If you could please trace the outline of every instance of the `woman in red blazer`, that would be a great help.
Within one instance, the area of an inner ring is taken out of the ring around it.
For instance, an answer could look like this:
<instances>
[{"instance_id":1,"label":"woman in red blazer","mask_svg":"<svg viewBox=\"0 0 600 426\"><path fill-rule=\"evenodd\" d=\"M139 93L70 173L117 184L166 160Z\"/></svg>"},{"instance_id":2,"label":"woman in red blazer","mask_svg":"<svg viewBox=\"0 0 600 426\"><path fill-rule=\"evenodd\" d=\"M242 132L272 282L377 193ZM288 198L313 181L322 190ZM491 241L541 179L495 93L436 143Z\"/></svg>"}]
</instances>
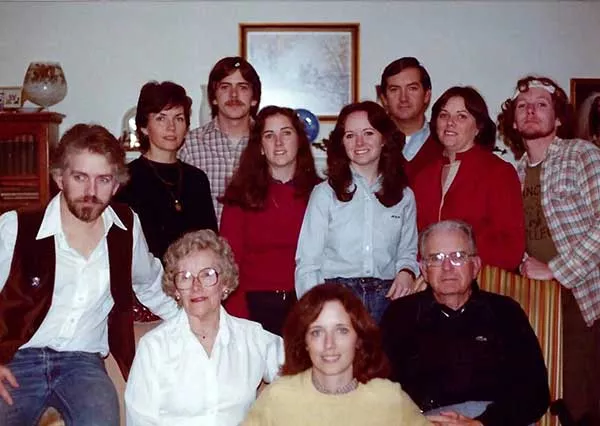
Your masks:
<instances>
[{"instance_id":1,"label":"woman in red blazer","mask_svg":"<svg viewBox=\"0 0 600 426\"><path fill-rule=\"evenodd\" d=\"M417 223L419 231L440 220L453 219L463 220L471 225L475 234L479 255L484 263L515 271L521 262L525 247L525 222L520 183L515 168L492 152L496 142L496 127L489 115L485 101L473 87L451 87L437 100L432 108L431 133L444 147L443 157L424 168L416 177L413 188L417 205Z\"/></svg>"}]
</instances>

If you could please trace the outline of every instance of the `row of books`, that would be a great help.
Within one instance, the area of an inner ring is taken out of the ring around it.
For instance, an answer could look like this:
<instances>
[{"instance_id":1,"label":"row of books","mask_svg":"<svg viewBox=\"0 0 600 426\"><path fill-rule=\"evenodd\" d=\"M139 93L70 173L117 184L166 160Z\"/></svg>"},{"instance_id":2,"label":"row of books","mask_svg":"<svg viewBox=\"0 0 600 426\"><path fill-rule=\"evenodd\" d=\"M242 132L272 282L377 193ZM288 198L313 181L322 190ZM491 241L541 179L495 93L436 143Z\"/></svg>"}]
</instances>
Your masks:
<instances>
[{"instance_id":1,"label":"row of books","mask_svg":"<svg viewBox=\"0 0 600 426\"><path fill-rule=\"evenodd\" d=\"M22 135L9 140L0 140L0 176L29 175L34 175L38 173L38 154L36 141L32 135Z\"/></svg>"}]
</instances>

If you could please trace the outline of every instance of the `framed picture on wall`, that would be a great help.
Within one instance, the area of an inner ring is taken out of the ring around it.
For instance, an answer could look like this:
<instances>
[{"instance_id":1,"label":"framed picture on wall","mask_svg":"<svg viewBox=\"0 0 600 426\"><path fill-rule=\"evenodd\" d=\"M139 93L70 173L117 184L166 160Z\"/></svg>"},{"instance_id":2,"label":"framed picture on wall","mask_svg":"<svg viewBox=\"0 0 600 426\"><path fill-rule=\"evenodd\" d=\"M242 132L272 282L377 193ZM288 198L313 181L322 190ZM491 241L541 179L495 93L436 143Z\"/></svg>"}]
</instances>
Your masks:
<instances>
[{"instance_id":1,"label":"framed picture on wall","mask_svg":"<svg viewBox=\"0 0 600 426\"><path fill-rule=\"evenodd\" d=\"M22 104L22 87L0 87L0 110L5 109L13 109L20 108Z\"/></svg>"},{"instance_id":2,"label":"framed picture on wall","mask_svg":"<svg viewBox=\"0 0 600 426\"><path fill-rule=\"evenodd\" d=\"M570 81L570 101L577 111L579 111L583 103L595 93L597 97L600 93L600 78L572 78Z\"/></svg>"},{"instance_id":3,"label":"framed picture on wall","mask_svg":"<svg viewBox=\"0 0 600 426\"><path fill-rule=\"evenodd\" d=\"M336 23L316 24L312 23L290 24L251 24L243 23L239 25L240 39L240 55L250 62L257 71L261 79L262 87L261 106L274 105L308 109L324 121L334 121L342 107L347 104L358 100L359 57L359 23Z\"/></svg>"},{"instance_id":4,"label":"framed picture on wall","mask_svg":"<svg viewBox=\"0 0 600 426\"><path fill-rule=\"evenodd\" d=\"M600 146L600 78L572 78L570 81L570 100L574 107L577 113L576 122L576 132L578 137L592 141Z\"/></svg>"}]
</instances>

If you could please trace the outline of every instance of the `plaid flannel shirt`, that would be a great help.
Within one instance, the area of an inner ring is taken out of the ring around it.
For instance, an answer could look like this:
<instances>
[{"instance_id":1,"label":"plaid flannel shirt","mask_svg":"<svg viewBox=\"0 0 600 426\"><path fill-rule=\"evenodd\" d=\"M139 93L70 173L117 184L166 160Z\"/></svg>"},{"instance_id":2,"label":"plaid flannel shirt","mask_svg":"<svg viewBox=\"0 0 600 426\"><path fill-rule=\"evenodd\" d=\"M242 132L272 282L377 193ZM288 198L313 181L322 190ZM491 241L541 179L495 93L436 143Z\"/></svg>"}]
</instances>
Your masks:
<instances>
[{"instance_id":1,"label":"plaid flannel shirt","mask_svg":"<svg viewBox=\"0 0 600 426\"><path fill-rule=\"evenodd\" d=\"M567 140L556 138L549 147L546 158L542 164L541 176L542 208L547 220L552 237L558 253L548 264L556 279L565 287L571 289L578 303L585 321L589 327L600 317L600 150L591 143L579 139ZM519 162L517 169L523 184L527 163L527 154Z\"/></svg>"},{"instance_id":2,"label":"plaid flannel shirt","mask_svg":"<svg viewBox=\"0 0 600 426\"><path fill-rule=\"evenodd\" d=\"M235 145L226 134L219 130L217 117L203 126L190 131L178 153L178 158L183 161L203 170L207 175L210 182L212 198L219 225L223 206L216 199L222 196L233 174L239 163L240 156L247 145L248 137L244 137Z\"/></svg>"}]
</instances>

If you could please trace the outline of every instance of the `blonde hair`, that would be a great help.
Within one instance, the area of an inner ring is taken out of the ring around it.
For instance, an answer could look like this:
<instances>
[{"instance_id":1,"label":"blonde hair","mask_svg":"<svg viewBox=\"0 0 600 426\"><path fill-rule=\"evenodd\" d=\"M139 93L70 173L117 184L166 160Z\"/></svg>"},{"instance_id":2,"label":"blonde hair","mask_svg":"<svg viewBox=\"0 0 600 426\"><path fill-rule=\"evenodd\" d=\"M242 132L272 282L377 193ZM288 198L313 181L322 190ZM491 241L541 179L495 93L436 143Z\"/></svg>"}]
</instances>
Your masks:
<instances>
[{"instance_id":1,"label":"blonde hair","mask_svg":"<svg viewBox=\"0 0 600 426\"><path fill-rule=\"evenodd\" d=\"M230 246L225 239L219 236L212 230L200 230L187 233L171 244L164 255L164 274L162 280L162 288L165 293L176 300L176 289L174 281L175 274L179 272L178 265L181 260L190 255L205 250L209 250L213 252L217 258L219 270L219 279L225 288L231 292L237 288L239 284L239 278L238 267L235 262L233 253Z\"/></svg>"}]
</instances>

